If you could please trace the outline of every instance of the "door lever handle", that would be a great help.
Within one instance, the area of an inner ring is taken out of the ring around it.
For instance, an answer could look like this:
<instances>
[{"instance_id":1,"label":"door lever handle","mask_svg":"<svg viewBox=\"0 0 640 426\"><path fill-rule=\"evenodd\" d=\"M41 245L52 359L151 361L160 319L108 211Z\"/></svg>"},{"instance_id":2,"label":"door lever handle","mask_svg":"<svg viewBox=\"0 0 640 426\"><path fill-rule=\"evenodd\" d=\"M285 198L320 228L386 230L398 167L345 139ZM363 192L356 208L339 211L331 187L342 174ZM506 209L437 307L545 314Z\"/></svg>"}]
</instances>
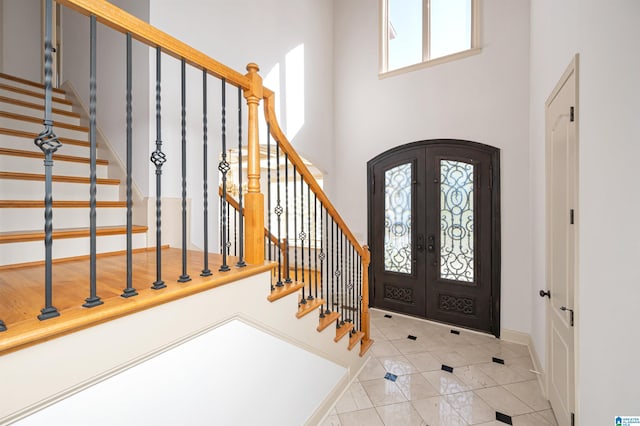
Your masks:
<instances>
[{"instance_id":1,"label":"door lever handle","mask_svg":"<svg viewBox=\"0 0 640 426\"><path fill-rule=\"evenodd\" d=\"M435 250L435 237L432 235L431 234L428 238L428 242L427 249L429 252L434 252Z\"/></svg>"},{"instance_id":2,"label":"door lever handle","mask_svg":"<svg viewBox=\"0 0 640 426\"><path fill-rule=\"evenodd\" d=\"M540 297L542 297L544 298L545 296L549 298L550 300L550 290L544 291L545 290L540 290L539 293Z\"/></svg>"},{"instance_id":3,"label":"door lever handle","mask_svg":"<svg viewBox=\"0 0 640 426\"><path fill-rule=\"evenodd\" d=\"M570 324L573 328L574 324L574 310L561 305L560 310L565 311L569 311L570 315Z\"/></svg>"}]
</instances>

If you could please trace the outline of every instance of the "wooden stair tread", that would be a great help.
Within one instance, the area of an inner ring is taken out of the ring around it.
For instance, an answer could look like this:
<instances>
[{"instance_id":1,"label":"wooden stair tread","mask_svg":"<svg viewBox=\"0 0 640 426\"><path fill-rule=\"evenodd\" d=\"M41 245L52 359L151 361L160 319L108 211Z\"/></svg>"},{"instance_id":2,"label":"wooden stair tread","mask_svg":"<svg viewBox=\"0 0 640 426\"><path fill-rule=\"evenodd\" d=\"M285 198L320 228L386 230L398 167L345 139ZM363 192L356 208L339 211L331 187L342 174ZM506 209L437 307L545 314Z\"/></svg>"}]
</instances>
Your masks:
<instances>
[{"instance_id":1,"label":"wooden stair tread","mask_svg":"<svg viewBox=\"0 0 640 426\"><path fill-rule=\"evenodd\" d=\"M328 326L332 324L340 317L340 313L336 312L332 312L328 314L325 314L325 317L319 319L319 324L316 331L320 332L327 328Z\"/></svg>"},{"instance_id":2,"label":"wooden stair tread","mask_svg":"<svg viewBox=\"0 0 640 426\"><path fill-rule=\"evenodd\" d=\"M5 128L0 128L0 133L9 136L13 136L27 138L31 140L31 143L38 136L36 133L32 133L20 130L9 129ZM90 145L88 141L73 139L63 137L58 139L64 146L66 144L80 146L89 147Z\"/></svg>"},{"instance_id":3,"label":"wooden stair tread","mask_svg":"<svg viewBox=\"0 0 640 426\"><path fill-rule=\"evenodd\" d=\"M39 117L23 115L5 111L0 111L0 117L35 123L42 124L43 119ZM85 126L80 126L57 121L54 121L54 132L56 127L71 130L84 132L88 132L89 128Z\"/></svg>"},{"instance_id":4,"label":"wooden stair tread","mask_svg":"<svg viewBox=\"0 0 640 426\"><path fill-rule=\"evenodd\" d=\"M335 342L338 342L340 340L352 330L354 326L351 322L346 322L338 328L336 330L336 336L334 339Z\"/></svg>"},{"instance_id":5,"label":"wooden stair tread","mask_svg":"<svg viewBox=\"0 0 640 426\"><path fill-rule=\"evenodd\" d=\"M303 283L289 283L284 285L280 287L275 286L275 287L267 298L271 302L273 302L295 292L299 291L304 285Z\"/></svg>"},{"instance_id":6,"label":"wooden stair tread","mask_svg":"<svg viewBox=\"0 0 640 426\"><path fill-rule=\"evenodd\" d=\"M10 172L0 171L0 179L26 180L35 181L45 181L45 174L39 174L15 172ZM57 175L53 175L52 179L55 182L78 183L90 183L90 179L87 177L71 176ZM97 184L119 185L121 181L117 179L101 178L96 179Z\"/></svg>"},{"instance_id":7,"label":"wooden stair tread","mask_svg":"<svg viewBox=\"0 0 640 426\"><path fill-rule=\"evenodd\" d=\"M15 99L3 96L0 96L0 102L9 103L16 105L25 107L39 110L44 112L44 105L29 102L17 99ZM80 119L80 115L71 111L62 110L57 108L52 108L52 112L58 114Z\"/></svg>"},{"instance_id":8,"label":"wooden stair tread","mask_svg":"<svg viewBox=\"0 0 640 426\"><path fill-rule=\"evenodd\" d=\"M35 97L40 98L44 100L44 93L40 93L20 88L5 84L0 83L0 89L8 90L13 92ZM51 99L56 102L68 105L73 105L72 102L64 98L56 97L55 96Z\"/></svg>"},{"instance_id":9,"label":"wooden stair tread","mask_svg":"<svg viewBox=\"0 0 640 426\"><path fill-rule=\"evenodd\" d=\"M0 200L0 208L44 208L44 200ZM53 200L53 208L89 208L89 201L58 200ZM127 205L126 201L96 201L96 207L101 208L123 208Z\"/></svg>"},{"instance_id":10,"label":"wooden stair tread","mask_svg":"<svg viewBox=\"0 0 640 426\"><path fill-rule=\"evenodd\" d=\"M44 231L30 231L26 232L18 231L12 231L10 232L0 232L0 244L5 243L10 243L44 240ZM53 239L80 238L90 236L89 228L72 228L68 229L53 229ZM126 234L126 226L108 226L106 227L97 227L96 232L97 236L117 235ZM142 233L147 231L148 227L144 226L132 226L132 233Z\"/></svg>"},{"instance_id":11,"label":"wooden stair tread","mask_svg":"<svg viewBox=\"0 0 640 426\"><path fill-rule=\"evenodd\" d=\"M40 159L44 158L44 153L41 151L32 151L4 148L0 148L0 155L19 156L19 157L36 158ZM53 159L56 161L64 161L69 162L84 163L89 164L91 160L87 157L82 157L59 154L57 152L53 154ZM107 160L97 159L95 164L102 165L108 165L109 163Z\"/></svg>"},{"instance_id":12,"label":"wooden stair tread","mask_svg":"<svg viewBox=\"0 0 640 426\"><path fill-rule=\"evenodd\" d=\"M370 339L363 339L361 343L361 346L359 355L360 357L364 356L366 352L367 352L374 342L374 340Z\"/></svg>"},{"instance_id":13,"label":"wooden stair tread","mask_svg":"<svg viewBox=\"0 0 640 426\"><path fill-rule=\"evenodd\" d=\"M305 304L300 304L298 311L296 314L296 318L301 318L306 315L313 311L325 303L324 299L315 299L311 300L307 300Z\"/></svg>"},{"instance_id":14,"label":"wooden stair tread","mask_svg":"<svg viewBox=\"0 0 640 426\"><path fill-rule=\"evenodd\" d=\"M32 86L36 88L40 88L44 90L44 84L12 75L3 73L0 73L0 77L4 78L4 79ZM65 91L61 89L57 88L52 88L52 91L64 95Z\"/></svg>"},{"instance_id":15,"label":"wooden stair tread","mask_svg":"<svg viewBox=\"0 0 640 426\"><path fill-rule=\"evenodd\" d=\"M364 338L365 334L365 333L360 331L352 334L349 340L348 349L348 350L352 350L358 343L360 343L363 338Z\"/></svg>"}]
</instances>

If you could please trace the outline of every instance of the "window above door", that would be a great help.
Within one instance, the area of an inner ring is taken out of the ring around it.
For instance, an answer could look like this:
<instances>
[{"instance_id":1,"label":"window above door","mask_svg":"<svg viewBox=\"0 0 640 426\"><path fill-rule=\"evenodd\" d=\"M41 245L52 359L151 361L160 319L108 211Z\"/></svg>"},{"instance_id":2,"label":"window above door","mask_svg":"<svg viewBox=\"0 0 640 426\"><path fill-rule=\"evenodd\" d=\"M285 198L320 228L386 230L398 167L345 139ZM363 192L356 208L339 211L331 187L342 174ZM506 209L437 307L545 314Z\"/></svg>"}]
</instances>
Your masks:
<instances>
[{"instance_id":1,"label":"window above door","mask_svg":"<svg viewBox=\"0 0 640 426\"><path fill-rule=\"evenodd\" d=\"M469 56L479 52L479 16L480 0L380 0L381 7L380 44L380 76L385 77Z\"/></svg>"}]
</instances>

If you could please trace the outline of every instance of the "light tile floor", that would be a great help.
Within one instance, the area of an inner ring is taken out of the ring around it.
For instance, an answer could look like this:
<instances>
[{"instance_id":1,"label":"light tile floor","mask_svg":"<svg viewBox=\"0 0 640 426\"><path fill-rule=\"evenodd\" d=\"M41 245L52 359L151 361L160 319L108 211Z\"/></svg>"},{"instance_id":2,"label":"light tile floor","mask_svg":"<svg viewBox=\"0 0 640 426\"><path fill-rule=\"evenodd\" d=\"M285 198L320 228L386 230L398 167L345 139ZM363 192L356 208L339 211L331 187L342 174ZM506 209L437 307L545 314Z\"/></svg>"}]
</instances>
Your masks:
<instances>
[{"instance_id":1,"label":"light tile floor","mask_svg":"<svg viewBox=\"0 0 640 426\"><path fill-rule=\"evenodd\" d=\"M321 426L381 425L392 426L408 426L501 425L510 424L496 420L496 412L510 416L514 426L558 426L547 400L543 397L535 374L531 371L533 367L527 347L464 330L457 334L450 333L452 328L377 310L371 310L371 334L376 343L370 348L371 358L351 386L333 408ZM395 381L384 379L387 372L397 376ZM453 368L453 372L442 371L442 364ZM493 357L504 360L504 364L492 362ZM415 340L409 339L408 335L415 336Z\"/></svg>"}]
</instances>

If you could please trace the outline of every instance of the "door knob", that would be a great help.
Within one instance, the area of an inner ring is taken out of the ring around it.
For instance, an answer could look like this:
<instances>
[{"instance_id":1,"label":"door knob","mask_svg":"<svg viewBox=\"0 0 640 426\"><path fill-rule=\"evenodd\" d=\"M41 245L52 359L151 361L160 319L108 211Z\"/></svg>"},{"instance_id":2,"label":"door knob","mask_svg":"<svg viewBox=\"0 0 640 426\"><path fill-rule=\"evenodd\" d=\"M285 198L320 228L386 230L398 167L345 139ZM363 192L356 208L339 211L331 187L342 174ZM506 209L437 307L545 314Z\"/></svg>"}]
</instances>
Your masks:
<instances>
[{"instance_id":1,"label":"door knob","mask_svg":"<svg viewBox=\"0 0 640 426\"><path fill-rule=\"evenodd\" d=\"M542 297L544 298L545 296L549 298L550 300L550 290L547 291L541 290L539 292L540 297Z\"/></svg>"},{"instance_id":2,"label":"door knob","mask_svg":"<svg viewBox=\"0 0 640 426\"><path fill-rule=\"evenodd\" d=\"M422 252L424 249L424 237L422 234L418 234L417 238L416 249L418 252Z\"/></svg>"}]
</instances>

